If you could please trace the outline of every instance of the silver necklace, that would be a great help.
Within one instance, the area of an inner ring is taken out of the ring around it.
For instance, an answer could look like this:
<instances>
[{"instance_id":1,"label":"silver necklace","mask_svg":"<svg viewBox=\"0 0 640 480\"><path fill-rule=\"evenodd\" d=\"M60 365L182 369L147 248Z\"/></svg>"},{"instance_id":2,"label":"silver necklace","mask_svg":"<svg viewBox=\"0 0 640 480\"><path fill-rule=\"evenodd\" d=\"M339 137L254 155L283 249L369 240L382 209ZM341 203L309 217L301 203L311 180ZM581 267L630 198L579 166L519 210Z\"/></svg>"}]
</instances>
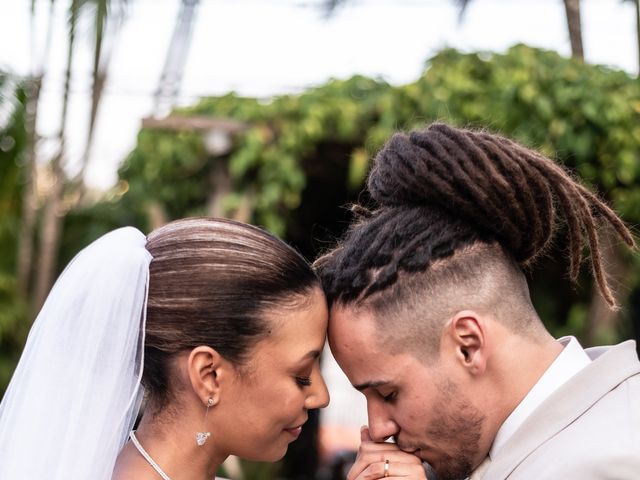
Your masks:
<instances>
[{"instance_id":1,"label":"silver necklace","mask_svg":"<svg viewBox=\"0 0 640 480\"><path fill-rule=\"evenodd\" d=\"M132 442L141 455L145 458L155 471L165 480L171 480L170 478L151 457L142 446L135 435L134 431L131 431L129 436Z\"/></svg>"}]
</instances>

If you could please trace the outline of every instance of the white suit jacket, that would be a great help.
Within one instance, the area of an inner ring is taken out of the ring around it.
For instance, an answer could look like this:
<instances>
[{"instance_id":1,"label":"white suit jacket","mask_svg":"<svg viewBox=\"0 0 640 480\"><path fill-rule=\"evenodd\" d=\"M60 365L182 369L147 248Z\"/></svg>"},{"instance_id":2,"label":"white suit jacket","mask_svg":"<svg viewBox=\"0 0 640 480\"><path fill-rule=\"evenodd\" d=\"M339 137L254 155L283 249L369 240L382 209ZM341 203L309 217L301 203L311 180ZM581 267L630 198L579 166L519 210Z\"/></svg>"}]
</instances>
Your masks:
<instances>
[{"instance_id":1,"label":"white suit jacket","mask_svg":"<svg viewBox=\"0 0 640 480\"><path fill-rule=\"evenodd\" d=\"M491 461L481 478L485 480L561 480L640 480L640 367L633 340L611 347L596 347L585 350L592 360L591 364L584 368L550 396L530 415Z\"/></svg>"}]
</instances>

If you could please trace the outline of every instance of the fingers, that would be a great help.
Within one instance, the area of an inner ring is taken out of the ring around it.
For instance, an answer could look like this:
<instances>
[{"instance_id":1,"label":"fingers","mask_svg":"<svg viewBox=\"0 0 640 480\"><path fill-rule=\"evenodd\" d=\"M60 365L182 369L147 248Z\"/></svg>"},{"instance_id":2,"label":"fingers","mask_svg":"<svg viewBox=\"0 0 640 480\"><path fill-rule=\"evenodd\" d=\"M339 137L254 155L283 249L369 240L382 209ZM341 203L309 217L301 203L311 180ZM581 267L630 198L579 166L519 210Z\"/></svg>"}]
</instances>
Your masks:
<instances>
[{"instance_id":1,"label":"fingers","mask_svg":"<svg viewBox=\"0 0 640 480\"><path fill-rule=\"evenodd\" d=\"M365 426L361 426L360 431L361 442L368 442L372 441L369 430L368 426L364 425Z\"/></svg>"},{"instance_id":2,"label":"fingers","mask_svg":"<svg viewBox=\"0 0 640 480\"><path fill-rule=\"evenodd\" d=\"M376 443L368 442L361 445L356 459L346 479L351 480L359 479L362 474L373 465L377 465L384 470L385 461L389 460L390 469L392 465L413 465L422 468L422 460L418 457L412 454L404 452L398 449L397 445L389 443Z\"/></svg>"},{"instance_id":3,"label":"fingers","mask_svg":"<svg viewBox=\"0 0 640 480\"><path fill-rule=\"evenodd\" d=\"M347 480L362 480L372 478L384 478L384 471L385 461L389 462L389 471L392 465L397 465L398 469L394 468L395 472L388 472L387 479L391 476L407 476L404 474L413 472L413 478L426 478L422 464L422 460L418 457L412 454L404 452L394 443L382 442L374 442L373 443L368 426L363 426L360 431L361 441L361 445L358 451L357 457L347 476Z\"/></svg>"},{"instance_id":4,"label":"fingers","mask_svg":"<svg viewBox=\"0 0 640 480\"><path fill-rule=\"evenodd\" d=\"M356 476L353 477L349 476L353 480L376 480L386 478L387 480L400 479L414 479L418 480L427 478L424 468L421 463L406 463L389 461L387 465L385 461L373 463L369 465ZM385 473L385 465L389 466Z\"/></svg>"}]
</instances>

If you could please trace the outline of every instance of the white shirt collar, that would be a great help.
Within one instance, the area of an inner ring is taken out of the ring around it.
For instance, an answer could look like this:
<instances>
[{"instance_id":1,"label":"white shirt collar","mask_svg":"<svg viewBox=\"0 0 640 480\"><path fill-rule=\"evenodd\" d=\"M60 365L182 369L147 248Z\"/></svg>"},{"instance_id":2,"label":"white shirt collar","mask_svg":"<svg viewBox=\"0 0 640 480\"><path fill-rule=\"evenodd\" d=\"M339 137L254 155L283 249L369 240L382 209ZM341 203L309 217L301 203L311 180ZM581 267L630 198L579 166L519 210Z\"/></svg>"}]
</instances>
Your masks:
<instances>
[{"instance_id":1,"label":"white shirt collar","mask_svg":"<svg viewBox=\"0 0 640 480\"><path fill-rule=\"evenodd\" d=\"M533 411L547 398L567 381L591 362L590 358L585 352L575 337L563 337L558 340L564 347L562 351L520 403L506 419L498 431L489 453L490 458L494 458L507 441Z\"/></svg>"}]
</instances>

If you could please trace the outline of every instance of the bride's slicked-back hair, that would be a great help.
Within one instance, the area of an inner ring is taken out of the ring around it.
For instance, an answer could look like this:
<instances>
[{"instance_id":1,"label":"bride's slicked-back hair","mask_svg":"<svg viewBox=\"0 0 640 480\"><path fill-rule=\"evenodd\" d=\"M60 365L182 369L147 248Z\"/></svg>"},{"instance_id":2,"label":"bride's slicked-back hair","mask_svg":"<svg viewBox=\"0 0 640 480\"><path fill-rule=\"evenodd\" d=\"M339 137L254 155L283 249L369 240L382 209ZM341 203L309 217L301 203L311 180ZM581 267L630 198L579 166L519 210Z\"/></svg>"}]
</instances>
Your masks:
<instances>
[{"instance_id":1,"label":"bride's slicked-back hair","mask_svg":"<svg viewBox=\"0 0 640 480\"><path fill-rule=\"evenodd\" d=\"M609 225L628 246L635 246L632 234L616 214L602 201L553 161L504 137L482 131L467 130L436 123L421 131L394 135L378 153L368 180L369 192L378 205L372 212L358 205L353 211L362 217L350 229L336 248L317 260L315 265L320 275L329 303L349 304L362 303L377 293L385 294L385 303L394 303L393 292L403 289L389 288L419 272L427 272L470 247L484 245L496 251L491 245L499 244L506 257L521 267L528 265L547 248L558 224L565 223L569 246L569 270L572 281L577 279L584 246L588 246L595 279L605 300L613 307L615 302L603 270L597 232L598 224Z\"/></svg>"},{"instance_id":2,"label":"bride's slicked-back hair","mask_svg":"<svg viewBox=\"0 0 640 480\"><path fill-rule=\"evenodd\" d=\"M243 365L252 346L265 336L271 327L264 314L271 309L299 307L307 302L311 291L320 286L319 279L302 256L282 241L265 231L253 226L223 219L205 218L191 218L172 222L148 234L146 247L153 257L151 261L145 339L143 382L149 399L157 409L164 407L170 394L169 375L170 361L175 354L203 345L212 347L228 360L239 366Z\"/></svg>"}]
</instances>

